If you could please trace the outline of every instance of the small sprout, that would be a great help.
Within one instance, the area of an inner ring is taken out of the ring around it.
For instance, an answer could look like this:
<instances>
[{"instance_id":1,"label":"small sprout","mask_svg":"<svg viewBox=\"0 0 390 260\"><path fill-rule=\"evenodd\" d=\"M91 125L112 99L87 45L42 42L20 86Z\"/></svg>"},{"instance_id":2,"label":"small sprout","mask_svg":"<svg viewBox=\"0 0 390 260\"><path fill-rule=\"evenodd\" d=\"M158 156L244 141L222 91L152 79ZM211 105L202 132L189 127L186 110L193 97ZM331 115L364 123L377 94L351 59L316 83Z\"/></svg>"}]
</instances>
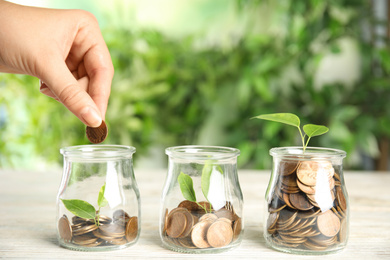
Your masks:
<instances>
[{"instance_id":1,"label":"small sprout","mask_svg":"<svg viewBox=\"0 0 390 260\"><path fill-rule=\"evenodd\" d=\"M327 126L311 124L307 124L303 126L303 133L300 127L300 121L299 117L294 114L290 113L275 113L273 114L268 114L260 115L253 118L256 118L266 120L273 121L286 124L297 127L299 131L302 141L303 147L303 151L305 151L311 137L318 136L324 134L330 130L326 127ZM305 141L306 136L307 140ZM302 134L305 133L304 135Z\"/></svg>"}]
</instances>

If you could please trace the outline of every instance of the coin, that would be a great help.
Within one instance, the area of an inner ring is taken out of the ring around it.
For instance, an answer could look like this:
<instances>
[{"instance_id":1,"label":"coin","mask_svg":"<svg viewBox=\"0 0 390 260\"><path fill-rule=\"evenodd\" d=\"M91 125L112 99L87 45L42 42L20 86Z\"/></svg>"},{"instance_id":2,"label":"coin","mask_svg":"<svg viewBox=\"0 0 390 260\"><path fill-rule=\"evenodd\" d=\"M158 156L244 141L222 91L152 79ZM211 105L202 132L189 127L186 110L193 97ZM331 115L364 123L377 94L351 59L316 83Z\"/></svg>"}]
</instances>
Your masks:
<instances>
[{"instance_id":1,"label":"coin","mask_svg":"<svg viewBox=\"0 0 390 260\"><path fill-rule=\"evenodd\" d=\"M126 231L125 236L128 242L130 242L134 240L137 236L138 232L138 217L134 216L130 218L126 225Z\"/></svg>"},{"instance_id":2,"label":"coin","mask_svg":"<svg viewBox=\"0 0 390 260\"><path fill-rule=\"evenodd\" d=\"M74 236L82 235L93 231L99 228L98 227L98 226L94 224L90 224L86 223L87 224L78 227L78 226L73 225L72 227L72 231Z\"/></svg>"},{"instance_id":3,"label":"coin","mask_svg":"<svg viewBox=\"0 0 390 260\"><path fill-rule=\"evenodd\" d=\"M219 218L226 218L232 221L236 220L235 219L235 216L233 212L224 208L223 208L219 209L219 210L215 212L215 215Z\"/></svg>"},{"instance_id":4,"label":"coin","mask_svg":"<svg viewBox=\"0 0 390 260\"><path fill-rule=\"evenodd\" d=\"M299 164L295 161L281 161L279 165L279 170L280 174L285 176L288 175L292 174L297 169L298 165Z\"/></svg>"},{"instance_id":5,"label":"coin","mask_svg":"<svg viewBox=\"0 0 390 260\"><path fill-rule=\"evenodd\" d=\"M306 196L301 193L295 193L289 195L289 200L292 205L299 210L303 210L304 211L312 209L314 206L307 200Z\"/></svg>"},{"instance_id":6,"label":"coin","mask_svg":"<svg viewBox=\"0 0 390 260\"><path fill-rule=\"evenodd\" d=\"M212 222L205 220L207 221L199 222L194 226L192 231L191 234L192 243L197 247L200 248L206 248L210 247L209 243L207 242L207 238L206 236L208 232L207 232L212 223Z\"/></svg>"},{"instance_id":7,"label":"coin","mask_svg":"<svg viewBox=\"0 0 390 260\"><path fill-rule=\"evenodd\" d=\"M81 235L73 237L73 242L79 245L85 245L95 243L98 239L98 238L89 234L85 234Z\"/></svg>"},{"instance_id":8,"label":"coin","mask_svg":"<svg viewBox=\"0 0 390 260\"><path fill-rule=\"evenodd\" d=\"M212 213L206 213L208 214L204 214L201 218L200 216L199 221L209 220L209 221L213 222L218 219L218 216Z\"/></svg>"},{"instance_id":9,"label":"coin","mask_svg":"<svg viewBox=\"0 0 390 260\"><path fill-rule=\"evenodd\" d=\"M183 212L186 218L186 226L183 232L180 236L180 238L182 238L186 237L191 233L193 225L194 225L194 219L192 215L189 211Z\"/></svg>"},{"instance_id":10,"label":"coin","mask_svg":"<svg viewBox=\"0 0 390 260\"><path fill-rule=\"evenodd\" d=\"M72 238L72 229L69 221L66 215L63 215L59 220L58 225L58 229L60 237L66 242L70 242Z\"/></svg>"},{"instance_id":11,"label":"coin","mask_svg":"<svg viewBox=\"0 0 390 260\"><path fill-rule=\"evenodd\" d=\"M99 228L100 232L103 234L107 236L114 237L121 237L125 235L125 228L122 226L115 224L108 224L104 225L100 225Z\"/></svg>"},{"instance_id":12,"label":"coin","mask_svg":"<svg viewBox=\"0 0 390 260\"><path fill-rule=\"evenodd\" d=\"M185 231L187 224L187 218L185 214L181 211L174 211L170 213L169 213L168 217L167 226L167 231L166 229L168 236L169 236L173 238L178 238Z\"/></svg>"},{"instance_id":13,"label":"coin","mask_svg":"<svg viewBox=\"0 0 390 260\"><path fill-rule=\"evenodd\" d=\"M340 186L337 186L336 189L336 193L338 204L343 211L346 211L347 207L346 199L342 190Z\"/></svg>"},{"instance_id":14,"label":"coin","mask_svg":"<svg viewBox=\"0 0 390 260\"><path fill-rule=\"evenodd\" d=\"M228 223L224 221L220 221L218 220L209 226L207 233L207 241L211 247L218 248L226 246L232 241L233 237L233 232L231 224Z\"/></svg>"},{"instance_id":15,"label":"coin","mask_svg":"<svg viewBox=\"0 0 390 260\"><path fill-rule=\"evenodd\" d=\"M334 174L334 169L331 163L327 161L320 162L314 161L303 161L298 167L297 172L297 176L300 182L305 185L311 186L315 186L317 182L318 173L319 174L325 174L328 178L329 180Z\"/></svg>"},{"instance_id":16,"label":"coin","mask_svg":"<svg viewBox=\"0 0 390 260\"><path fill-rule=\"evenodd\" d=\"M90 142L97 144L103 142L107 136L108 132L107 126L105 122L103 120L100 126L95 128L88 126L86 128L86 135Z\"/></svg>"},{"instance_id":17,"label":"coin","mask_svg":"<svg viewBox=\"0 0 390 260\"><path fill-rule=\"evenodd\" d=\"M200 206L196 203L188 200L185 200L181 202L177 207L178 208L186 208L189 212L194 211L202 210Z\"/></svg>"},{"instance_id":18,"label":"coin","mask_svg":"<svg viewBox=\"0 0 390 260\"><path fill-rule=\"evenodd\" d=\"M324 236L331 237L337 235L340 229L340 221L338 217L331 211L333 210L328 210L325 212L320 214L317 218L317 225L319 230Z\"/></svg>"},{"instance_id":19,"label":"coin","mask_svg":"<svg viewBox=\"0 0 390 260\"><path fill-rule=\"evenodd\" d=\"M242 228L242 222L241 218L238 218L238 219L234 221L233 228L233 240L236 240L239 236L241 234Z\"/></svg>"}]
</instances>

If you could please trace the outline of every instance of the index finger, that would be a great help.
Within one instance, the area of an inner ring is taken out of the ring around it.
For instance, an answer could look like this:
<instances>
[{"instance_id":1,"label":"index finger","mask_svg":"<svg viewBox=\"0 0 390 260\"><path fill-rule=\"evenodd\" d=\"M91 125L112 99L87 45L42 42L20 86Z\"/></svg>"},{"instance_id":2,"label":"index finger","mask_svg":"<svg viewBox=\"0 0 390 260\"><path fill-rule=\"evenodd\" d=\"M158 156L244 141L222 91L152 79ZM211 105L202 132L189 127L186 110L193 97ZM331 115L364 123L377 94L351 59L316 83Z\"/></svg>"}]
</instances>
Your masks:
<instances>
[{"instance_id":1,"label":"index finger","mask_svg":"<svg viewBox=\"0 0 390 260\"><path fill-rule=\"evenodd\" d=\"M109 52L107 47L102 39L99 45L95 45L87 51L84 57L84 65L88 76L90 80L88 91L89 94L99 109L103 118L105 118L105 114L107 109L108 101L111 90L111 85L114 72L113 66Z\"/></svg>"}]
</instances>

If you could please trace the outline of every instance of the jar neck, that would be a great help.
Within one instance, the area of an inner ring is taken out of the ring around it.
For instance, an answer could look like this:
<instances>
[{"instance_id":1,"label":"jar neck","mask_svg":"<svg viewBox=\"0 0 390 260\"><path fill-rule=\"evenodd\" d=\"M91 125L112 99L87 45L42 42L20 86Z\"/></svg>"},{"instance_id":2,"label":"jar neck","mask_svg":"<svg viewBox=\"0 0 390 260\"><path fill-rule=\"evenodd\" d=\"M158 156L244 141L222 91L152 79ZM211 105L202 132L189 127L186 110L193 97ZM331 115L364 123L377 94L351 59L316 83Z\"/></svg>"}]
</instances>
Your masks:
<instances>
[{"instance_id":1,"label":"jar neck","mask_svg":"<svg viewBox=\"0 0 390 260\"><path fill-rule=\"evenodd\" d=\"M304 151L302 147L278 147L270 149L270 155L275 158L295 160L341 160L346 157L346 152L341 150L329 148L313 147L307 147Z\"/></svg>"},{"instance_id":2,"label":"jar neck","mask_svg":"<svg viewBox=\"0 0 390 260\"><path fill-rule=\"evenodd\" d=\"M215 161L236 160L240 152L238 149L228 147L212 146L178 146L174 147L170 147L165 150L166 154L172 159L177 160L182 160L207 161Z\"/></svg>"},{"instance_id":3,"label":"jar neck","mask_svg":"<svg viewBox=\"0 0 390 260\"><path fill-rule=\"evenodd\" d=\"M60 149L61 154L63 154L64 158L71 160L74 159L120 159L131 158L133 154L136 150L135 148L130 146L114 145L82 145L78 146L65 147Z\"/></svg>"}]
</instances>

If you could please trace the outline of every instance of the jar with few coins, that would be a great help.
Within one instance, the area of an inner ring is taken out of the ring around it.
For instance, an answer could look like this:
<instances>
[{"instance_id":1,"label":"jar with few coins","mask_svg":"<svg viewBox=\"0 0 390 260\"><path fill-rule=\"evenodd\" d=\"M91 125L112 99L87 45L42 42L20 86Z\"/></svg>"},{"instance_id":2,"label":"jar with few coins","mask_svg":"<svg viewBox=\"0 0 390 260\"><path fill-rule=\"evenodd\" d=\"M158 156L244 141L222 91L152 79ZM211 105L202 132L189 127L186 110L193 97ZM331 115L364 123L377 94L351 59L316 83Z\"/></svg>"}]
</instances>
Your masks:
<instances>
[{"instance_id":1,"label":"jar with few coins","mask_svg":"<svg viewBox=\"0 0 390 260\"><path fill-rule=\"evenodd\" d=\"M270 149L270 153L273 158L273 164L272 173L266 193L265 217L264 222L264 236L268 245L277 250L289 253L314 255L331 253L339 251L346 247L349 230L349 207L348 196L344 180L342 162L346 155L345 151L334 149L309 147L304 150L300 147L282 147Z\"/></svg>"},{"instance_id":2,"label":"jar with few coins","mask_svg":"<svg viewBox=\"0 0 390 260\"><path fill-rule=\"evenodd\" d=\"M58 241L60 245L69 249L85 251L106 251L126 248L136 243L140 233L140 197L133 170L132 156L135 151L135 147L116 145L83 145L63 148L60 150L64 159L63 173L57 197L57 216L56 221Z\"/></svg>"},{"instance_id":3,"label":"jar with few coins","mask_svg":"<svg viewBox=\"0 0 390 260\"><path fill-rule=\"evenodd\" d=\"M169 159L168 174L167 174L162 194L160 221L160 236L164 247L174 251L186 253L219 253L237 247L241 242L244 229L243 220L243 198L237 173L237 158L240 150L233 148L209 146L178 146L165 149Z\"/></svg>"}]
</instances>

